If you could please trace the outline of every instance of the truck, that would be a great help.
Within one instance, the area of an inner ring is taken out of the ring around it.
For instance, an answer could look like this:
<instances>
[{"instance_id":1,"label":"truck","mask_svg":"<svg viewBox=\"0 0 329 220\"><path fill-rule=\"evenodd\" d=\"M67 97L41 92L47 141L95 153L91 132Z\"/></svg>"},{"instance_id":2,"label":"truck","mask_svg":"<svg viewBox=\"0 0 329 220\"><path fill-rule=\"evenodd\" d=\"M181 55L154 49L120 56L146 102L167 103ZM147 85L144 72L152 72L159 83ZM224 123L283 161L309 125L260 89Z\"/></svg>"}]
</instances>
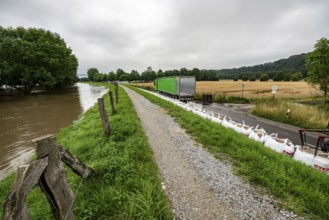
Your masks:
<instances>
[{"instance_id":1,"label":"truck","mask_svg":"<svg viewBox=\"0 0 329 220\"><path fill-rule=\"evenodd\" d=\"M195 96L196 86L196 81L195 76L173 76L169 77L165 77L157 78L155 81L155 89L161 94L165 95L181 100L187 100L191 99Z\"/></svg>"}]
</instances>

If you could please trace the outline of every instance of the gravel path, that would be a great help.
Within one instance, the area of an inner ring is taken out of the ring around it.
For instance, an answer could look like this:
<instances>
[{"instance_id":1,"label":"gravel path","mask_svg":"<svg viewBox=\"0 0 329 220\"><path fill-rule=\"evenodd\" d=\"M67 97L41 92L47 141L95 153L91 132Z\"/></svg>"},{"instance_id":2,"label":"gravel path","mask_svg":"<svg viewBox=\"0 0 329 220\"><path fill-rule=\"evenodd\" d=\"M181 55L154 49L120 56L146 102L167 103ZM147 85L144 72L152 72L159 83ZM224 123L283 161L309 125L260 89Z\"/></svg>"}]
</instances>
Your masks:
<instances>
[{"instance_id":1,"label":"gravel path","mask_svg":"<svg viewBox=\"0 0 329 220\"><path fill-rule=\"evenodd\" d=\"M275 205L276 203L272 197L259 193L251 186L240 178L234 175L230 164L224 163L216 159L199 144L194 141L166 112L166 111L158 106L151 103L143 97L130 89L124 87L134 105L155 156L164 184L165 190L172 204L176 219L281 219L298 219L296 215L280 209Z\"/></svg>"}]
</instances>

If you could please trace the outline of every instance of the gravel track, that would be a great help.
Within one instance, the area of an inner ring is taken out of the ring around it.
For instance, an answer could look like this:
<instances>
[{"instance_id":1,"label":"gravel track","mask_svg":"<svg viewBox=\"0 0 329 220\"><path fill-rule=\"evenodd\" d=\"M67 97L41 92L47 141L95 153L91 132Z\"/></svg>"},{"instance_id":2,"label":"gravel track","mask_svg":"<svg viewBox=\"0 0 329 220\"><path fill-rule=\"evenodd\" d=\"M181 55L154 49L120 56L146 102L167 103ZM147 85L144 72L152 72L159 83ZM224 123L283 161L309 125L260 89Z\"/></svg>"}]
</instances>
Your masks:
<instances>
[{"instance_id":1,"label":"gravel track","mask_svg":"<svg viewBox=\"0 0 329 220\"><path fill-rule=\"evenodd\" d=\"M233 174L231 165L220 161L216 159L205 149L201 145L197 143L167 114L165 110L151 103L142 96L127 88L123 87L131 99L134 105L148 139L151 146L163 180L163 187L172 204L174 214L176 219L282 219L301 219L293 213L281 209L276 206L276 201L270 196L259 192L239 177Z\"/></svg>"}]
</instances>

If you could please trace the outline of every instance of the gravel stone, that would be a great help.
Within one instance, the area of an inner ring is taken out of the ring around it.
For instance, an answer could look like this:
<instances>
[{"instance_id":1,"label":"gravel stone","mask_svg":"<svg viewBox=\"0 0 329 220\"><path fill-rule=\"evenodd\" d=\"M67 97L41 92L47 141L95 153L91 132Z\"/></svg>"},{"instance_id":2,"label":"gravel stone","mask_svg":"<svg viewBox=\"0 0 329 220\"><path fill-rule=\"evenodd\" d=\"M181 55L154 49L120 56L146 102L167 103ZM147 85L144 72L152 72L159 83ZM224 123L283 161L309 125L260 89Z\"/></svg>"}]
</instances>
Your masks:
<instances>
[{"instance_id":1,"label":"gravel stone","mask_svg":"<svg viewBox=\"0 0 329 220\"><path fill-rule=\"evenodd\" d=\"M134 105L148 139L151 146L163 180L162 188L166 193L172 204L175 219L273 219L277 220L284 219L303 219L295 214L282 209L277 206L277 201L271 196L261 193L241 178L233 174L231 164L227 162L223 162L217 159L191 137L167 114L165 110L151 103L142 96L127 88L123 87L131 99Z\"/></svg>"}]
</instances>

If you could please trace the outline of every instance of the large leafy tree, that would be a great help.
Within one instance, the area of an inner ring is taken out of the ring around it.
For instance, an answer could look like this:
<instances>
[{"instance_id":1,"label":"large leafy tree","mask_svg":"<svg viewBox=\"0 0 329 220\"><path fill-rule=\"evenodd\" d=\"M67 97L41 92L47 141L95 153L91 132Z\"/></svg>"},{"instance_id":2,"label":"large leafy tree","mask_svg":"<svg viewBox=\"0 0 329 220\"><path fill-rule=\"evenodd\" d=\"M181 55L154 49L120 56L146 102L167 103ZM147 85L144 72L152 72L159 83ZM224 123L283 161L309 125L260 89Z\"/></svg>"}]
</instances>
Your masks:
<instances>
[{"instance_id":1,"label":"large leafy tree","mask_svg":"<svg viewBox=\"0 0 329 220\"><path fill-rule=\"evenodd\" d=\"M321 38L321 39L317 41L314 47L314 51L310 53L306 56L306 67L308 71L308 73L307 82L315 88L316 88L324 94L324 98L325 102L326 102L328 91L329 93L329 40L325 38Z\"/></svg>"},{"instance_id":2,"label":"large leafy tree","mask_svg":"<svg viewBox=\"0 0 329 220\"><path fill-rule=\"evenodd\" d=\"M89 80L92 81L96 81L96 77L99 73L99 72L97 68L89 68L87 71L87 75Z\"/></svg>"},{"instance_id":3,"label":"large leafy tree","mask_svg":"<svg viewBox=\"0 0 329 220\"><path fill-rule=\"evenodd\" d=\"M116 72L117 78L117 80L120 80L121 75L122 75L126 74L124 70L120 68L119 69L118 68Z\"/></svg>"},{"instance_id":4,"label":"large leafy tree","mask_svg":"<svg viewBox=\"0 0 329 220\"><path fill-rule=\"evenodd\" d=\"M42 86L48 89L72 85L78 81L77 72L78 62L76 57L72 54L72 50L66 46L65 41L57 34L43 29L31 28L26 29L22 27L14 28L6 28L0 27L0 83L9 86L22 90L26 94L30 94L32 89L36 86Z\"/></svg>"}]
</instances>

